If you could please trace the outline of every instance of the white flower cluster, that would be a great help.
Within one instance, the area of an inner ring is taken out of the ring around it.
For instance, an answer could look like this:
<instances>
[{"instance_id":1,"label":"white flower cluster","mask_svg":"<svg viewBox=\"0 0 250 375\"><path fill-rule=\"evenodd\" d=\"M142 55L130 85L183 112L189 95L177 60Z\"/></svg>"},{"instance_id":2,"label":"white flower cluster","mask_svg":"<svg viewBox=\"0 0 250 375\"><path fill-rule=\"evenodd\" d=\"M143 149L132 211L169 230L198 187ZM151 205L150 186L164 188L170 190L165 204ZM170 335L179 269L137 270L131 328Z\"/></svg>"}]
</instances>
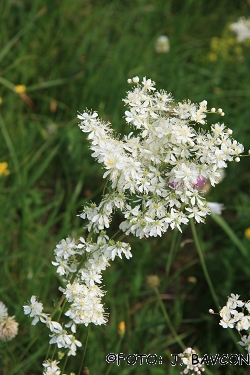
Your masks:
<instances>
[{"instance_id":1,"label":"white flower cluster","mask_svg":"<svg viewBox=\"0 0 250 375\"><path fill-rule=\"evenodd\" d=\"M64 327L59 323L55 321L52 321L48 314L43 313L43 304L37 301L35 296L32 296L29 304L24 306L24 314L29 316L33 318L32 325L35 325L40 320L41 322L46 324L49 329L51 333L50 335L51 339L50 338L49 344L56 344L58 348L63 348L67 349L67 354L68 356L72 355L75 356L77 347L82 346L81 342L75 339L75 338L72 334L68 334Z\"/></svg>"},{"instance_id":2,"label":"white flower cluster","mask_svg":"<svg viewBox=\"0 0 250 375\"><path fill-rule=\"evenodd\" d=\"M104 310L101 299L106 293L97 285L101 284L102 278L101 274L109 265L109 261L114 259L118 255L121 259L123 253L128 259L132 256L129 243L117 242L110 240L105 231L100 231L98 236L96 242L91 241L87 242L82 236L76 245L76 240L68 238L61 241L55 248L56 262L52 262L53 265L58 266L57 271L61 275L67 276L66 280L67 284L65 289L60 289L65 295L67 300L70 304L70 309L64 314L72 320L71 330L75 333L76 325L83 324L87 326L90 322L99 325L107 323L107 315ZM68 276L69 273L73 273L73 283Z\"/></svg>"},{"instance_id":3,"label":"white flower cluster","mask_svg":"<svg viewBox=\"0 0 250 375\"><path fill-rule=\"evenodd\" d=\"M236 35L237 41L242 42L246 41L248 38L250 41L250 18L240 17L237 22L233 23L229 26L230 30L234 32Z\"/></svg>"},{"instance_id":4,"label":"white flower cluster","mask_svg":"<svg viewBox=\"0 0 250 375\"><path fill-rule=\"evenodd\" d=\"M110 260L114 260L117 255L121 258L123 253L126 258L131 258L130 245L126 243L113 241L107 236L105 231L100 231L98 236L96 242L90 241L86 242L84 238L80 237L79 241L69 238L63 239L56 247L54 251L56 260L51 263L57 267L57 273L65 278L66 288L59 288L63 293L70 306L65 315L71 320L64 325L52 320L49 315L43 312L43 304L37 301L36 297L32 296L29 304L24 306L24 313L32 318L32 325L36 325L39 321L47 325L51 333L49 344L56 344L59 349L63 348L67 350L67 356L76 355L77 348L82 346L81 342L77 340L74 335L68 333L65 328L70 328L72 333L76 333L77 326L80 324L87 326L91 323L98 325L107 323L107 314L104 309L101 299L106 293L99 286L102 279L101 272L107 268ZM49 373L51 365L45 365L46 368L45 373ZM57 363L53 362L53 366L57 366ZM5 314L3 309L2 315Z\"/></svg>"},{"instance_id":5,"label":"white flower cluster","mask_svg":"<svg viewBox=\"0 0 250 375\"><path fill-rule=\"evenodd\" d=\"M225 306L221 309L219 314L222 318L219 324L224 328L234 328L238 331L241 336L241 341L238 342L240 345L245 347L250 355L250 333L247 335L242 335L240 331L248 331L250 327L250 301L245 302L239 299L240 296L237 294L231 294L231 298L230 296Z\"/></svg>"},{"instance_id":6,"label":"white flower cluster","mask_svg":"<svg viewBox=\"0 0 250 375\"><path fill-rule=\"evenodd\" d=\"M43 362L43 365L45 368L43 372L43 375L60 375L61 373L61 371L59 367L57 366L59 362L54 360L55 361L49 360L47 360Z\"/></svg>"},{"instance_id":7,"label":"white flower cluster","mask_svg":"<svg viewBox=\"0 0 250 375\"><path fill-rule=\"evenodd\" d=\"M206 116L208 112L224 115L222 109L208 111L206 101L196 104L186 101L175 105L171 96L164 91L156 91L153 82L145 77L140 85L138 77L134 77L132 81L138 85L127 96L124 101L130 108L125 113L126 123L133 126L134 131L120 139L115 137L111 125L100 120L96 112L87 111L77 117L81 120L80 127L83 132L87 132L93 152L92 156L105 166L106 170L103 177L108 177L110 181L109 191L103 197L99 205L92 203L86 206L79 216L87 222L86 227L88 234L86 241L82 236L77 240L70 238L63 239L55 248L55 260L51 263L57 267L57 272L63 279L65 287L59 289L64 294L51 317L43 311L43 304L32 296L29 304L24 306L24 313L32 318L32 324L43 323L50 329L50 344L56 344L59 349L65 348L68 356L76 354L77 347L83 346L73 335L80 323L87 326L91 323L99 325L107 323L107 315L101 300L105 293L101 287L102 273L116 257L124 256L128 259L132 256L130 245L121 241L125 233L116 241L107 235L105 229L109 228L112 217L116 210L123 212L125 220L120 224L120 229L127 234L132 234L140 238L152 236L161 236L168 228L181 230L181 224L187 224L192 217L198 222L202 222L211 209L202 195L201 188L204 184L209 182L214 186L221 179L221 170L227 167L227 162L234 160L239 161L238 155L243 152L243 146L231 138L232 131L217 123L211 126L210 131L196 129L197 124L206 125ZM64 300L67 302L65 315L70 320L65 324L51 319ZM60 374L58 362L51 360L43 363L45 375ZM0 310L0 316L6 314L4 309ZM188 350L182 359L186 361ZM66 328L70 329L71 333L67 332Z\"/></svg>"},{"instance_id":8,"label":"white flower cluster","mask_svg":"<svg viewBox=\"0 0 250 375\"><path fill-rule=\"evenodd\" d=\"M133 90L128 92L124 102L129 106L129 110L125 111L125 121L135 129L121 139L115 136L110 124L99 119L97 113L87 111L77 116L81 121L79 126L83 132L89 133L88 138L91 142L92 156L96 158L98 162L103 164L106 170L103 177L108 177L111 183L110 194L106 195L99 206L93 205L84 208L84 213L80 216L89 220L88 230L98 232L104 228L108 228L114 211L118 209L123 211L125 219L120 225L120 229L127 234L132 234L140 238L152 236L161 236L169 228L173 229L177 227L181 232L181 224L187 224L190 218L194 218L196 222L204 222L205 217L212 211L202 195L201 188L207 181L213 186L219 182L221 169L226 168L229 161L239 161L239 156L243 151L243 146L231 137L232 130L226 128L224 124L216 123L211 126L209 131L205 130L207 126L206 121L207 113L217 113L223 116L224 112L220 108L216 111L214 107L208 112L206 100L196 104L186 101L174 104L172 96L164 91L156 91L154 82L144 77L140 85L138 76L127 81L137 83ZM203 124L202 129L196 127Z\"/></svg>"},{"instance_id":9,"label":"white flower cluster","mask_svg":"<svg viewBox=\"0 0 250 375\"><path fill-rule=\"evenodd\" d=\"M197 374L198 375L199 375L206 370L205 369L199 362L197 365L193 365L192 356L195 355L195 356L198 354L193 349L189 347L190 348L186 348L183 353L179 354L179 356L181 359L181 360L186 367L180 374L182 375L191 373L191 375ZM202 358L197 358L197 356L196 358L200 363L201 359Z\"/></svg>"}]
</instances>

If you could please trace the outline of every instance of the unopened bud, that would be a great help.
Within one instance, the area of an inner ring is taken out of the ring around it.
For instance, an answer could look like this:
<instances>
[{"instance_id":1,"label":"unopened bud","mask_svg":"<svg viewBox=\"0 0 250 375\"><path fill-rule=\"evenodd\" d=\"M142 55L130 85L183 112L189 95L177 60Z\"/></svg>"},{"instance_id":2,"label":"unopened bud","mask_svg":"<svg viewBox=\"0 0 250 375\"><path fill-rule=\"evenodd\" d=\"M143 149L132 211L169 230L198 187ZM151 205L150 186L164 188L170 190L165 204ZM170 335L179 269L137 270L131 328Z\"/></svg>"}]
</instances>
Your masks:
<instances>
[{"instance_id":1,"label":"unopened bud","mask_svg":"<svg viewBox=\"0 0 250 375\"><path fill-rule=\"evenodd\" d=\"M137 75L136 77L132 77L134 78L132 79L134 83L139 83L139 78Z\"/></svg>"}]
</instances>

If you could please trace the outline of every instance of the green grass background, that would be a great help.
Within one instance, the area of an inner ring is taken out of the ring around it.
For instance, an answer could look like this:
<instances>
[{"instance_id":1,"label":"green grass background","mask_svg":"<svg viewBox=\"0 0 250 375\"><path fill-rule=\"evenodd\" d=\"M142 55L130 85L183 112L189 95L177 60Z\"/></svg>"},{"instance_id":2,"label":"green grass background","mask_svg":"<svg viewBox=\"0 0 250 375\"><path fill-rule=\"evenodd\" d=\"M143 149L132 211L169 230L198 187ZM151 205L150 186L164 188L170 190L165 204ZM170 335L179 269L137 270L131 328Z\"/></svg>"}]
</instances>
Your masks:
<instances>
[{"instance_id":1,"label":"green grass background","mask_svg":"<svg viewBox=\"0 0 250 375\"><path fill-rule=\"evenodd\" d=\"M101 118L110 121L117 132L124 134L130 131L125 127L123 99L129 87L126 80L136 75L153 79L159 88L171 92L177 101L189 98L192 102L208 100L208 107L222 107L226 114L223 119L226 125L234 130L233 137L244 144L246 152L250 147L250 48L245 46L241 62L236 58L229 61L220 57L212 64L208 59L211 37L220 37L226 25L250 14L250 2L246 0L154 0L73 0L2 0L0 4L0 94L2 101L0 108L0 162L7 161L10 175L0 177L0 298L19 323L19 334L12 342L0 344L0 374L5 375L39 328L30 326L30 319L24 316L22 306L33 294L43 301L46 312L50 312L60 296L58 289L60 281L52 264L54 246L62 239L69 235L77 238L84 233L82 220L77 215L88 200L100 201L103 188L102 169L92 158L85 135L78 129L76 114L88 108L98 111ZM193 243L191 229L187 225L181 234L170 231L161 238L147 240L129 239L134 257L130 260L116 260L104 274L105 305L110 315L108 325L99 327L91 326L84 365L88 367L90 375L127 374L177 375L182 368L169 366L170 354L182 351L167 323L153 290L146 287L147 275L157 275L160 280L159 292L173 327L185 344L198 350L200 354L239 353L241 349L232 338L229 331L219 326L219 317L207 314L209 308L216 308L203 273L197 252ZM207 195L208 200L223 203L227 207L222 216L229 228L227 232L210 216L205 224L196 225L202 243L205 260L221 306L225 304L229 293L239 293L246 302L250 297L250 240L244 238L244 230L250 226L249 163L248 158L243 158L240 163L231 163L222 182ZM47 351L48 331L44 331L25 357L15 373L22 375L42 374L42 363ZM111 352L156 354L163 357L163 363L152 366L106 365L105 356ZM209 366L210 374L247 374L246 367L228 366ZM170 39L170 51L166 54L157 54L154 49L155 40L164 33ZM77 375L83 353L81 348L76 357L71 357L64 372L74 371ZM117 324L123 320L127 323L124 339L119 339ZM28 88L23 98L13 91L13 86L23 84ZM169 278L165 272L171 246L174 250ZM86 339L87 329L80 326L77 336L83 343Z\"/></svg>"}]
</instances>

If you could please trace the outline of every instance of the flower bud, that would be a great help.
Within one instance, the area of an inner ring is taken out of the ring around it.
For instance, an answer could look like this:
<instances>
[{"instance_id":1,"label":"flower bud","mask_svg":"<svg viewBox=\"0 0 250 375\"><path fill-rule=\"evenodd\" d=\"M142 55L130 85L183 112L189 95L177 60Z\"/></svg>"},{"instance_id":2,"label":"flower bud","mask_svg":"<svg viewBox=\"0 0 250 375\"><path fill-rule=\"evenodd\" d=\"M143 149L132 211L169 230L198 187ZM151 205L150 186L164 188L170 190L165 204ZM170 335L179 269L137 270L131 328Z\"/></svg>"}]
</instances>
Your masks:
<instances>
[{"instance_id":1,"label":"flower bud","mask_svg":"<svg viewBox=\"0 0 250 375\"><path fill-rule=\"evenodd\" d=\"M139 83L139 77L138 76L134 76L136 77L132 77L134 78L132 79L134 83Z\"/></svg>"}]
</instances>

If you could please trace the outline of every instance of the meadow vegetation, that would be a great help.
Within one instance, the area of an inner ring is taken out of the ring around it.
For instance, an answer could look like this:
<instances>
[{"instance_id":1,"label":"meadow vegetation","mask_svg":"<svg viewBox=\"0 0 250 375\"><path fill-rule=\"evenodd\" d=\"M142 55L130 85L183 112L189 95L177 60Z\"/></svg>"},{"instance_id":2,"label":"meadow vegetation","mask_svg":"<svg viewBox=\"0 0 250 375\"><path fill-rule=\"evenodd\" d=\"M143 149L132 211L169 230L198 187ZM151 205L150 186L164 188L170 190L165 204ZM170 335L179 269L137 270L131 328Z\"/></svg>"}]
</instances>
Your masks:
<instances>
[{"instance_id":1,"label":"meadow vegetation","mask_svg":"<svg viewBox=\"0 0 250 375\"><path fill-rule=\"evenodd\" d=\"M111 0L55 0L5 0L0 3L0 145L0 163L7 162L0 169L0 299L19 324L18 335L10 342L0 342L0 374L37 375L42 373L42 364L48 348L48 332L44 330L13 372L12 367L39 329L30 325L30 320L23 312L23 306L33 294L43 301L45 309L49 314L59 300L61 280L51 263L55 246L63 238L70 236L78 238L85 234L84 221L77 216L88 201L100 202L105 183L101 166L92 158L86 135L79 130L77 116L87 108L97 111L101 119L111 122L117 134L128 134L130 130L125 123L123 99L130 88L126 80L135 76L150 78L157 83L157 88L172 93L177 102L188 98L193 102L208 101L208 108L222 108L226 116L211 121L220 121L233 130L233 137L245 146L245 155L250 148L250 70L250 44L241 44L240 49L230 47L229 52L222 54L215 44L223 45L223 33L227 25L250 13L250 2L230 0L209 1L189 0ZM106 294L104 300L107 311L110 315L107 325L78 328L78 338L83 344L76 357L69 357L65 372L78 374L87 336L88 340L84 361L90 375L129 374L175 375L180 373L181 367L170 366L171 354L183 352L180 340L188 347L193 347L201 356L206 353L247 353L237 343L240 337L230 329L224 329L219 324L220 316L208 314L209 309L219 312L210 291L193 238L191 225L182 227L183 232L169 229L162 237L139 239L130 235L124 240L131 244L132 259L116 259L103 275ZM197 224L196 228L209 275L214 287L220 307L224 306L231 293L240 294L244 301L250 300L250 229L249 158L243 157L239 163L230 163L220 184L207 190L206 200L224 204L222 215L207 216L205 224ZM105 360L106 354L111 353L155 353L163 359L162 364L129 366L125 363L108 365ZM247 374L247 367L214 365L208 368L208 374ZM166 54L155 51L156 39L163 34L169 37L170 49ZM117 231L121 218L118 214L110 229L111 234ZM152 275L157 277L158 287L151 288ZM119 331L118 324L125 321L125 332Z\"/></svg>"}]
</instances>

